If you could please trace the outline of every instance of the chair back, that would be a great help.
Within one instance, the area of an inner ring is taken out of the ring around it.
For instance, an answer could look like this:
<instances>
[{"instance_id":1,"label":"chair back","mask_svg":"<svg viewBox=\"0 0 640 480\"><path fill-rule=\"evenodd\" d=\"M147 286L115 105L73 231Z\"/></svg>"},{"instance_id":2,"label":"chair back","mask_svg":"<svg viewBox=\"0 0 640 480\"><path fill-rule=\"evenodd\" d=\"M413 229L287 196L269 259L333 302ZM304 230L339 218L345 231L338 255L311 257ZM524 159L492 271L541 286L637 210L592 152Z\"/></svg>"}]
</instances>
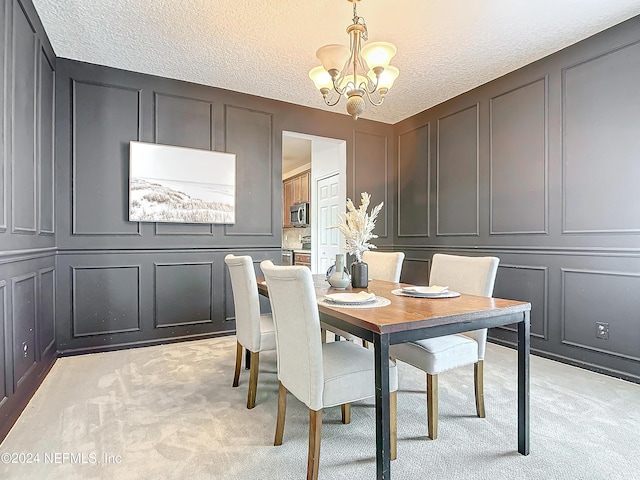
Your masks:
<instances>
[{"instance_id":1,"label":"chair back","mask_svg":"<svg viewBox=\"0 0 640 480\"><path fill-rule=\"evenodd\" d=\"M403 262L405 256L403 252L381 252L365 251L363 254L363 262L367 263L368 267L368 274L371 279L387 281L399 283Z\"/></svg>"},{"instance_id":2,"label":"chair back","mask_svg":"<svg viewBox=\"0 0 640 480\"><path fill-rule=\"evenodd\" d=\"M322 395L324 382L321 331L316 295L310 270L304 266L276 266L268 259L260 264L267 283L276 333L277 366L278 378L285 388L311 409L317 410L323 407Z\"/></svg>"},{"instance_id":3,"label":"chair back","mask_svg":"<svg viewBox=\"0 0 640 480\"><path fill-rule=\"evenodd\" d=\"M253 262L251 256L237 256L230 254L225 257L225 262L229 269L234 300L236 323L236 336L239 343L247 349L253 352L260 351L261 332L260 327L260 306L255 272L253 266Z\"/></svg>"},{"instance_id":4,"label":"chair back","mask_svg":"<svg viewBox=\"0 0 640 480\"><path fill-rule=\"evenodd\" d=\"M498 257L474 257L440 254L433 254L429 280L430 285L448 286L452 290L465 294L492 297L499 261ZM487 333L486 329L467 333L477 341L479 350L479 358L484 360Z\"/></svg>"}]
</instances>

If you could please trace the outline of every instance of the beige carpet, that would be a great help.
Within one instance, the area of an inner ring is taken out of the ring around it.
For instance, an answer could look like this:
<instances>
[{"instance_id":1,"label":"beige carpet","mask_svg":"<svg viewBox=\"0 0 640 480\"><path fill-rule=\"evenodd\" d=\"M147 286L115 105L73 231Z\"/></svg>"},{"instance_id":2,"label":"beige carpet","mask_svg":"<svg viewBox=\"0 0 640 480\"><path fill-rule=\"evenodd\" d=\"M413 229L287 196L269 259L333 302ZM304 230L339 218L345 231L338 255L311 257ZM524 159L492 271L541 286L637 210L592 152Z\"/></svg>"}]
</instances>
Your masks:
<instances>
[{"instance_id":1,"label":"beige carpet","mask_svg":"<svg viewBox=\"0 0 640 480\"><path fill-rule=\"evenodd\" d=\"M256 409L245 409L248 371L243 370L240 388L231 388L236 338L221 338L59 359L0 448L0 479L189 479L301 479L305 477L308 433L308 410L289 395L283 446L272 447L275 425L277 385L274 353L262 356ZM476 418L472 382L472 368L459 369L440 376L440 436L435 442L426 438L424 374L400 363L400 390L398 400L398 460L391 463L392 479L632 479L640 476L640 386L537 357L531 357L531 456L517 454L516 351L489 344L485 372L487 419ZM320 479L375 479L375 430L373 401L354 404L351 425L340 424L340 408L328 409L324 416L320 465Z\"/></svg>"}]
</instances>

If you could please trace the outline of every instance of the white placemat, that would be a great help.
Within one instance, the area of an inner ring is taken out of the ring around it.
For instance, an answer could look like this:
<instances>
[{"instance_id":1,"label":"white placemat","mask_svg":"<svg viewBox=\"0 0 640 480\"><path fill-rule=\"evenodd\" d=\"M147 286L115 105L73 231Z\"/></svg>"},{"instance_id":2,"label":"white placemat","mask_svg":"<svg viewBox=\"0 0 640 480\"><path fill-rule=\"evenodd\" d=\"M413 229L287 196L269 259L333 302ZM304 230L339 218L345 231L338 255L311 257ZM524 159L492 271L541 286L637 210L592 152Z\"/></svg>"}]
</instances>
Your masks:
<instances>
[{"instance_id":1,"label":"white placemat","mask_svg":"<svg viewBox=\"0 0 640 480\"><path fill-rule=\"evenodd\" d=\"M433 299L452 298L459 297L461 294L457 292L451 291L436 295L425 296L423 295L414 295L406 292L401 289L394 289L391 293L398 296L405 296L414 298L429 299Z\"/></svg>"},{"instance_id":2,"label":"white placemat","mask_svg":"<svg viewBox=\"0 0 640 480\"><path fill-rule=\"evenodd\" d=\"M391 301L387 298L379 296L376 297L375 301L368 302L364 303L354 304L343 304L329 301L324 298L318 298L316 302L320 305L337 308L349 308L351 309L356 308L360 309L369 308L375 308L387 306L391 304Z\"/></svg>"}]
</instances>

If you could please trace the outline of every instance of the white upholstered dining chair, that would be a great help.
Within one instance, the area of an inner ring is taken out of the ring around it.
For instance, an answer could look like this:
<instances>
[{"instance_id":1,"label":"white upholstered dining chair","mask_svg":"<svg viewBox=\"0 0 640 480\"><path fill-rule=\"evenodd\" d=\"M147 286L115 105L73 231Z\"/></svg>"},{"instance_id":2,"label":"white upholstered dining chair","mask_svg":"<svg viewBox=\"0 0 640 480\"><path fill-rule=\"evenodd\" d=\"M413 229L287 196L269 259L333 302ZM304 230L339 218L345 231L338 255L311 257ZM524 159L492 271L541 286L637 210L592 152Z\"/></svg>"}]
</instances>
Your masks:
<instances>
[{"instance_id":1,"label":"white upholstered dining chair","mask_svg":"<svg viewBox=\"0 0 640 480\"><path fill-rule=\"evenodd\" d=\"M271 314L261 314L255 273L253 267L253 262L251 256L237 256L230 254L225 257L225 262L229 269L231 279L235 310L237 344L233 387L238 387L243 353L243 347L250 352L250 370L247 403L247 409L255 408L259 366L259 353L263 351L275 350L276 346L275 339L275 331Z\"/></svg>"},{"instance_id":2,"label":"white upholstered dining chair","mask_svg":"<svg viewBox=\"0 0 640 480\"><path fill-rule=\"evenodd\" d=\"M438 374L457 367L474 364L474 379L477 416L485 418L483 382L483 363L486 345L487 329L465 333L433 338L390 346L390 355L394 358L405 362L426 372L428 434L431 439L437 439L438 417ZM498 257L473 257L439 254L433 255L429 281L430 285L448 286L450 290L466 294L490 297L493 292L499 261Z\"/></svg>"},{"instance_id":3,"label":"white upholstered dining chair","mask_svg":"<svg viewBox=\"0 0 640 480\"><path fill-rule=\"evenodd\" d=\"M303 266L276 266L269 260L260 263L266 280L275 324L277 349L277 370L279 385L278 410L274 445L281 445L283 441L287 392L291 393L308 407L310 416L307 479L316 479L318 474L322 419L322 409L342 405L342 423L350 423L350 403L370 397L375 396L375 373L373 352L350 342L321 342L319 314L315 291L310 270ZM395 363L391 361L389 370L391 439L391 459L396 459L396 415L397 369Z\"/></svg>"},{"instance_id":4,"label":"white upholstered dining chair","mask_svg":"<svg viewBox=\"0 0 640 480\"><path fill-rule=\"evenodd\" d=\"M367 263L368 267L368 274L370 279L387 281L396 283L400 281L400 277L404 258L405 256L403 252L388 252L366 251L363 254L363 262Z\"/></svg>"}]
</instances>

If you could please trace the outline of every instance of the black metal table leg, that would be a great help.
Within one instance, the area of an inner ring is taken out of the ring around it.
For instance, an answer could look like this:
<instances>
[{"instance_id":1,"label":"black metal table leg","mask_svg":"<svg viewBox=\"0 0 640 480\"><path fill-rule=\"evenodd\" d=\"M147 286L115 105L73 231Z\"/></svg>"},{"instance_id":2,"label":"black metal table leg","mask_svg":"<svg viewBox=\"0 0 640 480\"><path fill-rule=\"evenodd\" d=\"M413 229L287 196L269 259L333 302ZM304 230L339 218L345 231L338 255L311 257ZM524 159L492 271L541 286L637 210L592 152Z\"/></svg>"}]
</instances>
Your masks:
<instances>
[{"instance_id":1,"label":"black metal table leg","mask_svg":"<svg viewBox=\"0 0 640 480\"><path fill-rule=\"evenodd\" d=\"M376 436L377 456L376 460L378 480L386 479L390 479L390 415L389 392L389 335L375 335L374 340L375 372L375 382Z\"/></svg>"},{"instance_id":2,"label":"black metal table leg","mask_svg":"<svg viewBox=\"0 0 640 480\"><path fill-rule=\"evenodd\" d=\"M530 451L530 378L530 311L525 311L523 321L518 323L518 451L523 455L529 455Z\"/></svg>"}]
</instances>

